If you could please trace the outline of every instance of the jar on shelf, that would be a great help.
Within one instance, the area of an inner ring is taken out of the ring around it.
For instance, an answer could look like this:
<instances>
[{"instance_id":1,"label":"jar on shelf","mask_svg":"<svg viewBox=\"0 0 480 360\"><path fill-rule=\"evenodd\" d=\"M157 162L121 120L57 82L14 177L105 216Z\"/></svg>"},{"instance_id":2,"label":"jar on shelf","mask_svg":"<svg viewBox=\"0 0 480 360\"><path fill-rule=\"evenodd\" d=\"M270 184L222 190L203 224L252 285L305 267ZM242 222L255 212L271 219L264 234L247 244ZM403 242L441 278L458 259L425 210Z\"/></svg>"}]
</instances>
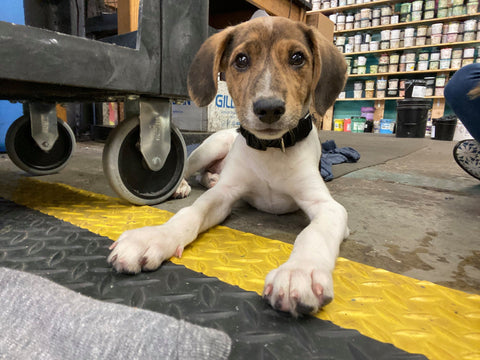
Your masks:
<instances>
[{"instance_id":1,"label":"jar on shelf","mask_svg":"<svg viewBox=\"0 0 480 360\"><path fill-rule=\"evenodd\" d=\"M429 70L438 70L440 65L440 64L439 60L430 60L429 65Z\"/></svg>"},{"instance_id":2,"label":"jar on shelf","mask_svg":"<svg viewBox=\"0 0 480 360\"><path fill-rule=\"evenodd\" d=\"M446 75L444 74L439 74L436 76L435 83L435 87L437 88L441 88L445 87L446 83Z\"/></svg>"},{"instance_id":3,"label":"jar on shelf","mask_svg":"<svg viewBox=\"0 0 480 360\"><path fill-rule=\"evenodd\" d=\"M418 11L422 11L423 9L423 5L424 1L422 0L416 0L411 2L411 8L412 12Z\"/></svg>"},{"instance_id":4,"label":"jar on shelf","mask_svg":"<svg viewBox=\"0 0 480 360\"><path fill-rule=\"evenodd\" d=\"M378 73L387 73L388 71L388 66L390 65L379 65L378 68Z\"/></svg>"},{"instance_id":5,"label":"jar on shelf","mask_svg":"<svg viewBox=\"0 0 480 360\"><path fill-rule=\"evenodd\" d=\"M460 16L465 14L466 13L466 9L464 5L462 4L463 5L459 5L453 6L452 11L452 15L455 16Z\"/></svg>"},{"instance_id":6,"label":"jar on shelf","mask_svg":"<svg viewBox=\"0 0 480 360\"><path fill-rule=\"evenodd\" d=\"M478 9L478 1L468 1L466 7L466 11L468 15L472 15L476 13L477 13Z\"/></svg>"},{"instance_id":7,"label":"jar on shelf","mask_svg":"<svg viewBox=\"0 0 480 360\"><path fill-rule=\"evenodd\" d=\"M411 14L411 21L416 21L414 22L422 20L422 18L423 12L421 11L412 11Z\"/></svg>"},{"instance_id":8,"label":"jar on shelf","mask_svg":"<svg viewBox=\"0 0 480 360\"><path fill-rule=\"evenodd\" d=\"M415 62L416 60L416 53L412 51L409 51L404 53L405 57L405 62Z\"/></svg>"},{"instance_id":9,"label":"jar on shelf","mask_svg":"<svg viewBox=\"0 0 480 360\"><path fill-rule=\"evenodd\" d=\"M450 59L452 58L452 50L454 50L450 47L445 47L447 48L442 48L440 51L440 58L441 60Z\"/></svg>"},{"instance_id":10,"label":"jar on shelf","mask_svg":"<svg viewBox=\"0 0 480 360\"><path fill-rule=\"evenodd\" d=\"M407 62L405 67L405 71L408 72L415 71L415 67L416 63L414 62Z\"/></svg>"},{"instance_id":11,"label":"jar on shelf","mask_svg":"<svg viewBox=\"0 0 480 360\"><path fill-rule=\"evenodd\" d=\"M465 32L476 31L477 29L477 19L468 19L470 20L466 20L463 24L464 25L463 29Z\"/></svg>"},{"instance_id":12,"label":"jar on shelf","mask_svg":"<svg viewBox=\"0 0 480 360\"><path fill-rule=\"evenodd\" d=\"M426 91L425 96L433 96L435 87L435 77L425 77L424 79L426 83Z\"/></svg>"},{"instance_id":13,"label":"jar on shelf","mask_svg":"<svg viewBox=\"0 0 480 360\"><path fill-rule=\"evenodd\" d=\"M437 18L443 18L448 16L448 8L446 7L441 7L439 6L437 10Z\"/></svg>"},{"instance_id":14,"label":"jar on shelf","mask_svg":"<svg viewBox=\"0 0 480 360\"><path fill-rule=\"evenodd\" d=\"M387 5L381 7L381 16L391 16L392 14L392 10L391 6Z\"/></svg>"},{"instance_id":15,"label":"jar on shelf","mask_svg":"<svg viewBox=\"0 0 480 360\"><path fill-rule=\"evenodd\" d=\"M428 26L418 26L417 29L417 36L420 37L426 37L427 35L428 30Z\"/></svg>"},{"instance_id":16,"label":"jar on shelf","mask_svg":"<svg viewBox=\"0 0 480 360\"><path fill-rule=\"evenodd\" d=\"M442 34L433 34L435 35L431 35L430 39L431 41L431 45L438 45L442 43Z\"/></svg>"},{"instance_id":17,"label":"jar on shelf","mask_svg":"<svg viewBox=\"0 0 480 360\"><path fill-rule=\"evenodd\" d=\"M417 36L415 39L415 45L418 46L422 46L426 45L426 39L428 39L424 36Z\"/></svg>"},{"instance_id":18,"label":"jar on shelf","mask_svg":"<svg viewBox=\"0 0 480 360\"><path fill-rule=\"evenodd\" d=\"M468 47L463 49L463 58L473 58L475 54L475 48L471 47Z\"/></svg>"},{"instance_id":19,"label":"jar on shelf","mask_svg":"<svg viewBox=\"0 0 480 360\"><path fill-rule=\"evenodd\" d=\"M411 3L407 2L403 3L402 3L400 7L400 21L403 22L409 22L411 19L410 15L411 9Z\"/></svg>"},{"instance_id":20,"label":"jar on shelf","mask_svg":"<svg viewBox=\"0 0 480 360\"><path fill-rule=\"evenodd\" d=\"M462 67L465 66L469 65L474 63L474 59L473 58L469 58L467 59L463 59L462 62Z\"/></svg>"},{"instance_id":21,"label":"jar on shelf","mask_svg":"<svg viewBox=\"0 0 480 360\"><path fill-rule=\"evenodd\" d=\"M387 80L383 78L379 78L381 79L377 79L376 84L377 91L378 90L386 90L387 86Z\"/></svg>"},{"instance_id":22,"label":"jar on shelf","mask_svg":"<svg viewBox=\"0 0 480 360\"><path fill-rule=\"evenodd\" d=\"M462 58L452 58L451 61L450 68L453 69L458 69L462 67Z\"/></svg>"},{"instance_id":23,"label":"jar on shelf","mask_svg":"<svg viewBox=\"0 0 480 360\"><path fill-rule=\"evenodd\" d=\"M372 9L370 8L362 8L360 11L361 20L362 19L369 19L369 21L372 17Z\"/></svg>"},{"instance_id":24,"label":"jar on shelf","mask_svg":"<svg viewBox=\"0 0 480 360\"><path fill-rule=\"evenodd\" d=\"M378 61L379 65L383 65L391 63L390 62L390 55L387 53L382 53L380 56Z\"/></svg>"},{"instance_id":25,"label":"jar on shelf","mask_svg":"<svg viewBox=\"0 0 480 360\"><path fill-rule=\"evenodd\" d=\"M440 62L440 70L449 69L451 64L451 59L441 59Z\"/></svg>"},{"instance_id":26,"label":"jar on shelf","mask_svg":"<svg viewBox=\"0 0 480 360\"><path fill-rule=\"evenodd\" d=\"M369 50L371 51L375 51L379 50L379 41L371 41L369 44Z\"/></svg>"},{"instance_id":27,"label":"jar on shelf","mask_svg":"<svg viewBox=\"0 0 480 360\"><path fill-rule=\"evenodd\" d=\"M424 10L433 10L435 9L435 5L436 1L434 0L426 0L424 4Z\"/></svg>"},{"instance_id":28,"label":"jar on shelf","mask_svg":"<svg viewBox=\"0 0 480 360\"><path fill-rule=\"evenodd\" d=\"M477 37L477 35L476 33L472 31L473 32L465 32L463 35L463 41L475 41Z\"/></svg>"},{"instance_id":29,"label":"jar on shelf","mask_svg":"<svg viewBox=\"0 0 480 360\"><path fill-rule=\"evenodd\" d=\"M431 25L431 35L433 35L442 34L443 30L443 23L435 23Z\"/></svg>"},{"instance_id":30,"label":"jar on shelf","mask_svg":"<svg viewBox=\"0 0 480 360\"><path fill-rule=\"evenodd\" d=\"M388 72L391 73L399 72L398 71L399 65L397 64L389 64L388 68Z\"/></svg>"},{"instance_id":31,"label":"jar on shelf","mask_svg":"<svg viewBox=\"0 0 480 360\"><path fill-rule=\"evenodd\" d=\"M428 61L430 56L430 52L427 50L422 50L418 55L418 60L421 61Z\"/></svg>"},{"instance_id":32,"label":"jar on shelf","mask_svg":"<svg viewBox=\"0 0 480 360\"><path fill-rule=\"evenodd\" d=\"M374 90L375 88L375 80L366 80L365 83L365 90Z\"/></svg>"},{"instance_id":33,"label":"jar on shelf","mask_svg":"<svg viewBox=\"0 0 480 360\"><path fill-rule=\"evenodd\" d=\"M464 51L464 50L460 48L457 48L452 50L451 57L453 59L461 59L463 55ZM475 49L473 48L472 48L473 50Z\"/></svg>"},{"instance_id":34,"label":"jar on shelf","mask_svg":"<svg viewBox=\"0 0 480 360\"><path fill-rule=\"evenodd\" d=\"M388 41L381 41L380 44L380 50L388 50L390 47L390 41L386 40Z\"/></svg>"},{"instance_id":35,"label":"jar on shelf","mask_svg":"<svg viewBox=\"0 0 480 360\"><path fill-rule=\"evenodd\" d=\"M429 61L427 60L419 60L417 64L417 70L419 71L423 71L428 70L429 65Z\"/></svg>"}]
</instances>

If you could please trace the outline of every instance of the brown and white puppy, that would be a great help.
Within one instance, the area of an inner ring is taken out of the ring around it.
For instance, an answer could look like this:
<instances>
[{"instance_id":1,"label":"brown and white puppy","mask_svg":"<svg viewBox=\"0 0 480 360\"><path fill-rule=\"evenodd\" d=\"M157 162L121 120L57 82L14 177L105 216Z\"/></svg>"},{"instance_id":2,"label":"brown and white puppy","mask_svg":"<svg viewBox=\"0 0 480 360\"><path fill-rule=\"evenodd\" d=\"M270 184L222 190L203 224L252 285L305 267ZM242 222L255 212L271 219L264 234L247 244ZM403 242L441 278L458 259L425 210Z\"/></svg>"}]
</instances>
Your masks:
<instances>
[{"instance_id":1,"label":"brown and white puppy","mask_svg":"<svg viewBox=\"0 0 480 360\"><path fill-rule=\"evenodd\" d=\"M224 220L237 200L243 199L260 210L278 214L302 209L312 221L297 237L292 253L288 261L269 273L265 281L264 296L274 308L294 314L315 312L333 298L332 273L341 242L348 234L346 210L332 198L319 173L321 149L316 129L308 116L311 104L321 116L333 103L344 86L346 78L346 63L338 50L315 29L302 23L275 17L262 17L224 30L208 39L197 53L189 73L188 85L191 97L200 107L209 104L216 95L218 73L223 72L241 124L241 135L230 130L220 132L205 141L189 159L189 174L202 167L212 170L208 178L210 185L216 183L190 206L181 210L165 224L128 231L122 234L112 248L108 261L119 271L134 273L158 268L162 262L174 255L180 256L184 248L202 232ZM189 193L188 183L178 190L179 197Z\"/></svg>"}]
</instances>

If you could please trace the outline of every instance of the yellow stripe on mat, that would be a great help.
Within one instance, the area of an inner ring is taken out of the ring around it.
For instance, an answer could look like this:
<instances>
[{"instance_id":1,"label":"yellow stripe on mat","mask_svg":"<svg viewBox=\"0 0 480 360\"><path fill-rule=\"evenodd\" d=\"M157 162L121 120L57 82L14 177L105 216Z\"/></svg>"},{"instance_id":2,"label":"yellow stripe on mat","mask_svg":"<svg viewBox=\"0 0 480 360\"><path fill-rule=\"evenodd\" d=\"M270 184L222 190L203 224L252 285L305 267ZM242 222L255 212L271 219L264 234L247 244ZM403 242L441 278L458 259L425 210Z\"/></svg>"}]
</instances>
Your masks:
<instances>
[{"instance_id":1,"label":"yellow stripe on mat","mask_svg":"<svg viewBox=\"0 0 480 360\"><path fill-rule=\"evenodd\" d=\"M334 274L335 300L316 315L319 319L329 320L341 327L355 329L365 335L383 342L388 342L408 352L425 354L429 359L480 359L480 296L450 289L425 281L421 281L344 259L339 257ZM139 207L126 204L117 199L63 185L46 183L31 179L21 180L12 196L11 200L114 240L125 230L165 222L173 215L168 212L150 207ZM292 245L221 226L217 226L202 235L185 250L181 259L173 258L173 262L249 291L262 292L264 279L268 272L286 261L292 249Z\"/></svg>"}]
</instances>

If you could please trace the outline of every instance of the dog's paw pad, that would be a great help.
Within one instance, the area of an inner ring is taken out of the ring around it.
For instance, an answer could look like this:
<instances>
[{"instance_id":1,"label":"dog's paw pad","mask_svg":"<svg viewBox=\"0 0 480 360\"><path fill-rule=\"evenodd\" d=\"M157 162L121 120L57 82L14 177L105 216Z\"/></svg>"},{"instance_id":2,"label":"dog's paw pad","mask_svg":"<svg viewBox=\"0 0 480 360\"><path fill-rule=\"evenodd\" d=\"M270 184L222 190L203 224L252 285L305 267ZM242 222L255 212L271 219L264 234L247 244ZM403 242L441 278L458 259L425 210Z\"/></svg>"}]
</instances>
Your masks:
<instances>
[{"instance_id":1,"label":"dog's paw pad","mask_svg":"<svg viewBox=\"0 0 480 360\"><path fill-rule=\"evenodd\" d=\"M274 308L281 311L289 312L294 316L301 314L308 314L317 312L323 306L327 305L333 298L333 286L330 274L318 269L315 269L307 271L301 268L293 268L281 267L269 273L266 279L263 297Z\"/></svg>"}]
</instances>

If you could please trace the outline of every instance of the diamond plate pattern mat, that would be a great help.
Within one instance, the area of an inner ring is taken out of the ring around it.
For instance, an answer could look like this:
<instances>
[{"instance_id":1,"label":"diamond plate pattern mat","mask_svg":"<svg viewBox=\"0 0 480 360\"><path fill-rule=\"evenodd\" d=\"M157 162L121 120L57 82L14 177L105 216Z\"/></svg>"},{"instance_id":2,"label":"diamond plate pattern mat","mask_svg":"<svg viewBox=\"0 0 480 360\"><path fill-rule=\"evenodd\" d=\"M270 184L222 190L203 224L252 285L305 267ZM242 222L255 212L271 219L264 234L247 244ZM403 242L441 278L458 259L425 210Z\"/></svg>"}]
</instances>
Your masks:
<instances>
[{"instance_id":1,"label":"diamond plate pattern mat","mask_svg":"<svg viewBox=\"0 0 480 360\"><path fill-rule=\"evenodd\" d=\"M330 321L344 328L355 329L365 335L383 342L387 342L412 353L421 353L432 359L480 359L480 296L469 294L439 286L429 282L416 280L340 258L334 271L335 300L315 316ZM18 183L11 198L16 202L41 211L111 239L116 239L123 230L165 222L172 214L150 207L136 207L125 204L116 199L61 185L27 179ZM287 259L292 249L291 245L219 226L201 235L184 253L182 259L170 259L175 263L184 265L190 269L240 287L245 290L261 293L266 274Z\"/></svg>"},{"instance_id":2,"label":"diamond plate pattern mat","mask_svg":"<svg viewBox=\"0 0 480 360\"><path fill-rule=\"evenodd\" d=\"M228 333L233 341L231 359L425 359L424 356L407 353L392 346L366 337L354 330L343 329L329 322L310 317L295 319L275 311L263 302L260 296L188 269L183 266L167 263L159 271L133 276L115 273L105 262L111 240L70 224L0 198L0 266L12 268L37 274L91 297L160 312L201 325L222 330Z\"/></svg>"}]
</instances>

